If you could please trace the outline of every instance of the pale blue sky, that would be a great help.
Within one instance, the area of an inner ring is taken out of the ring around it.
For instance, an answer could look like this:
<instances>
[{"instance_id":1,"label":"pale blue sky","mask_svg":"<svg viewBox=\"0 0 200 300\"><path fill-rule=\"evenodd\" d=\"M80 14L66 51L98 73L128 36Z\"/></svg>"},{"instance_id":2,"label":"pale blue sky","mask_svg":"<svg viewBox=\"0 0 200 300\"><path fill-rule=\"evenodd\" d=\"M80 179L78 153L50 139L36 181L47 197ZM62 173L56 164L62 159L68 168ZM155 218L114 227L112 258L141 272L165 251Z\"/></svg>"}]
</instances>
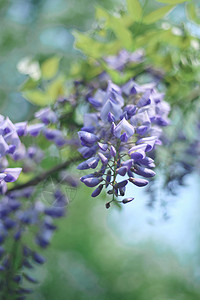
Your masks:
<instances>
[{"instance_id":1,"label":"pale blue sky","mask_svg":"<svg viewBox=\"0 0 200 300\"><path fill-rule=\"evenodd\" d=\"M117 235L123 243L130 245L135 245L139 243L144 243L145 241L152 240L164 248L170 248L181 257L185 255L194 255L198 247L198 239L200 219L199 186L199 178L197 174L194 174L186 177L187 187L178 187L179 191L178 196L168 196L168 213L171 218L167 221L163 220L162 216L162 212L158 205L153 211L145 207L147 200L145 193L146 188L132 188L127 191L127 197L135 196L135 200L131 203L124 205L122 210L112 209L111 213L108 218L108 224L112 229L113 233Z\"/></svg>"}]
</instances>

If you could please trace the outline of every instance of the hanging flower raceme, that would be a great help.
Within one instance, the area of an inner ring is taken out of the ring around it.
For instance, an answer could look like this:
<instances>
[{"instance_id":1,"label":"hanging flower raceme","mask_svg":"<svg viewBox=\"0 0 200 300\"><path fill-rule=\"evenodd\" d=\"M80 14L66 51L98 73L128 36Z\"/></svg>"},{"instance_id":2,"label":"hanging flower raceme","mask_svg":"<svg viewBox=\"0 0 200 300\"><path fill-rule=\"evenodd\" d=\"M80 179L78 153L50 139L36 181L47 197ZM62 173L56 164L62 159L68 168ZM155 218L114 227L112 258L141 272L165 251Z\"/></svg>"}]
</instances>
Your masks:
<instances>
[{"instance_id":1,"label":"hanging flower raceme","mask_svg":"<svg viewBox=\"0 0 200 300\"><path fill-rule=\"evenodd\" d=\"M66 140L63 136L61 131L51 127L57 120L57 114L48 108L38 111L35 116L40 121L30 125L26 122L22 122L14 124L8 119L0 115L0 192L1 196L0 207L0 299L25 299L26 294L31 293L31 289L24 287L24 282L37 283L36 279L32 277L30 270L33 269L35 264L43 264L45 261L44 257L40 254L40 250L45 248L50 244L52 236L57 227L54 222L54 220L65 216L68 200L66 196L57 188L50 193L48 191L48 199L44 199L45 190L40 193L40 198L38 201L38 189L30 187L24 189L23 184L11 187L11 191L7 190L7 183L16 181L21 173L22 167L10 168L10 160L17 161L23 161L23 172L26 173L35 171L38 164L44 158L44 153L36 143L26 147L19 138L36 137L41 134L47 139L60 147L66 144ZM73 178L65 175L65 181L72 186L78 185Z\"/></svg>"},{"instance_id":2,"label":"hanging flower raceme","mask_svg":"<svg viewBox=\"0 0 200 300\"><path fill-rule=\"evenodd\" d=\"M32 288L24 288L24 282L32 284L38 283L36 279L31 276L31 271L37 264L41 265L45 262L45 258L40 253L40 251L46 248L50 244L52 236L57 227L53 220L64 216L66 212L66 207L68 200L64 194L58 189L53 192L52 195L48 194L48 202L51 195L52 200L51 204L45 204L44 201L38 200L33 201L34 193L34 189L30 187L25 189L8 193L7 195L3 197L0 203L0 274L0 299L25 299L25 295L32 292Z\"/></svg>"},{"instance_id":3,"label":"hanging flower raceme","mask_svg":"<svg viewBox=\"0 0 200 300\"><path fill-rule=\"evenodd\" d=\"M78 133L82 147L78 150L86 160L77 166L79 170L94 169L96 170L91 174L81 177L81 181L88 187L96 187L92 194L92 198L98 196L104 188L107 188L107 193L112 195L112 200L106 204L107 209L110 205L110 202L116 201L116 197L125 195L126 188L129 182L137 186L142 187L148 185L148 178L153 177L156 173L151 169L155 167L154 161L148 155L156 146L162 144L159 138L162 133L162 127L169 124L168 114L170 110L169 105L163 100L164 94L157 92L155 83L151 83L143 85L139 85L133 79L121 87L109 82L106 91L97 90L93 96L87 99L97 111L93 113L86 113L84 117L84 126ZM134 198L125 198L120 202L125 203L130 202Z\"/></svg>"},{"instance_id":4,"label":"hanging flower raceme","mask_svg":"<svg viewBox=\"0 0 200 300\"><path fill-rule=\"evenodd\" d=\"M43 152L38 146L32 145L26 149L25 145L21 143L20 138L28 136L35 137L41 134L48 140L56 144L56 146L60 147L64 146L67 142L63 135L61 131L57 129L51 128L51 125L57 122L58 119L56 113L49 108L45 108L35 113L36 120L40 121L39 123L29 124L26 121L13 124L8 117L6 119L0 114L0 194L5 194L7 190L7 182L12 182L16 181L19 176L21 172L22 168L8 168L8 162L7 157L8 157L16 162L22 160L25 162L25 169L31 170L34 166L34 164L37 164L42 160L43 156Z\"/></svg>"}]
</instances>

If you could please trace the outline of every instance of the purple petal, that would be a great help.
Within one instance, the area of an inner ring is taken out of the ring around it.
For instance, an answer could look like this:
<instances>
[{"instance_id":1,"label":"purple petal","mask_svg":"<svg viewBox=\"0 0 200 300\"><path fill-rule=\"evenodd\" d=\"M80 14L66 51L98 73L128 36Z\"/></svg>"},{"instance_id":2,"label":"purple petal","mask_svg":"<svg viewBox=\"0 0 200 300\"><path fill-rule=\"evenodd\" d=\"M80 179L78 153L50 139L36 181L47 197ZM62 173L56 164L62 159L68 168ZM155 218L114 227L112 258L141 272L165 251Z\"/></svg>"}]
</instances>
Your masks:
<instances>
[{"instance_id":1,"label":"purple petal","mask_svg":"<svg viewBox=\"0 0 200 300\"><path fill-rule=\"evenodd\" d=\"M118 138L120 138L121 134L122 131L126 132L126 133L128 137L128 138L132 136L133 135L135 131L134 127L130 124L129 123L124 117L118 124L114 130L114 135Z\"/></svg>"},{"instance_id":2,"label":"purple petal","mask_svg":"<svg viewBox=\"0 0 200 300\"><path fill-rule=\"evenodd\" d=\"M122 142L126 143L128 140L128 135L124 132L120 137L121 142Z\"/></svg>"},{"instance_id":3,"label":"purple petal","mask_svg":"<svg viewBox=\"0 0 200 300\"><path fill-rule=\"evenodd\" d=\"M127 167L127 168L129 171L132 166L133 164L133 159L130 159L122 163L122 165Z\"/></svg>"},{"instance_id":4,"label":"purple petal","mask_svg":"<svg viewBox=\"0 0 200 300\"><path fill-rule=\"evenodd\" d=\"M110 151L111 156L114 157L116 156L116 150L114 146L111 146Z\"/></svg>"},{"instance_id":5,"label":"purple petal","mask_svg":"<svg viewBox=\"0 0 200 300\"><path fill-rule=\"evenodd\" d=\"M102 151L106 151L108 149L108 145L107 144L103 144L98 142L99 143L97 143L99 147Z\"/></svg>"},{"instance_id":6,"label":"purple petal","mask_svg":"<svg viewBox=\"0 0 200 300\"><path fill-rule=\"evenodd\" d=\"M20 136L24 136L27 132L27 122L18 122L20 123L15 123L15 127L18 135Z\"/></svg>"},{"instance_id":7,"label":"purple petal","mask_svg":"<svg viewBox=\"0 0 200 300\"><path fill-rule=\"evenodd\" d=\"M157 139L157 137L156 136L152 136L150 137L142 138L138 140L136 144L146 144L146 148L145 151L147 152L151 151L154 147L155 143Z\"/></svg>"},{"instance_id":8,"label":"purple petal","mask_svg":"<svg viewBox=\"0 0 200 300\"><path fill-rule=\"evenodd\" d=\"M50 123L56 123L57 121L57 115L49 108L45 108L43 109L42 109L35 113L35 117L39 119L41 121L46 125L48 125Z\"/></svg>"},{"instance_id":9,"label":"purple petal","mask_svg":"<svg viewBox=\"0 0 200 300\"><path fill-rule=\"evenodd\" d=\"M83 131L79 131L78 134L80 139L83 146L88 146L92 145L96 142L98 141L98 137L92 133Z\"/></svg>"},{"instance_id":10,"label":"purple petal","mask_svg":"<svg viewBox=\"0 0 200 300\"><path fill-rule=\"evenodd\" d=\"M133 169L134 173L135 173L142 176L148 178L153 177L157 174L152 170L144 167L141 167L137 165L138 166L134 166L134 171Z\"/></svg>"},{"instance_id":11,"label":"purple petal","mask_svg":"<svg viewBox=\"0 0 200 300\"><path fill-rule=\"evenodd\" d=\"M117 174L122 175L120 176L124 176L126 174L127 170L128 170L126 166L123 166L118 169L117 170Z\"/></svg>"},{"instance_id":12,"label":"purple petal","mask_svg":"<svg viewBox=\"0 0 200 300\"><path fill-rule=\"evenodd\" d=\"M134 105L127 105L124 109L125 112L126 110L128 118L132 117L136 112L137 107Z\"/></svg>"},{"instance_id":13,"label":"purple petal","mask_svg":"<svg viewBox=\"0 0 200 300\"><path fill-rule=\"evenodd\" d=\"M101 192L103 188L103 184L102 184L98 186L97 189L94 190L91 196L94 197L98 196Z\"/></svg>"},{"instance_id":14,"label":"purple petal","mask_svg":"<svg viewBox=\"0 0 200 300\"><path fill-rule=\"evenodd\" d=\"M98 154L101 160L102 164L106 165L108 162L108 158L103 154L99 152Z\"/></svg>"},{"instance_id":15,"label":"purple petal","mask_svg":"<svg viewBox=\"0 0 200 300\"><path fill-rule=\"evenodd\" d=\"M137 178L130 177L129 180L129 181L139 187L141 187L146 186L149 182L146 180L145 179Z\"/></svg>"},{"instance_id":16,"label":"purple petal","mask_svg":"<svg viewBox=\"0 0 200 300\"><path fill-rule=\"evenodd\" d=\"M89 187L93 187L99 184L103 179L101 176L101 178L91 177L92 178L87 178L82 180L82 181L85 185Z\"/></svg>"},{"instance_id":17,"label":"purple petal","mask_svg":"<svg viewBox=\"0 0 200 300\"><path fill-rule=\"evenodd\" d=\"M108 122L110 123L115 122L115 118L113 114L110 112L108 114Z\"/></svg>"},{"instance_id":18,"label":"purple petal","mask_svg":"<svg viewBox=\"0 0 200 300\"><path fill-rule=\"evenodd\" d=\"M147 105L151 104L150 93L151 95L151 90L147 90L139 100L137 104L137 105L139 108Z\"/></svg>"},{"instance_id":19,"label":"purple petal","mask_svg":"<svg viewBox=\"0 0 200 300\"><path fill-rule=\"evenodd\" d=\"M27 128L27 133L30 134L30 135L35 137L39 135L41 131L44 127L44 124L40 123L38 124L29 125Z\"/></svg>"},{"instance_id":20,"label":"purple petal","mask_svg":"<svg viewBox=\"0 0 200 300\"><path fill-rule=\"evenodd\" d=\"M127 185L128 181L126 180L120 182L116 184L115 185L114 187L117 188L115 189L121 188Z\"/></svg>"},{"instance_id":21,"label":"purple petal","mask_svg":"<svg viewBox=\"0 0 200 300\"><path fill-rule=\"evenodd\" d=\"M111 113L113 114L116 120L118 120L119 119L121 114L122 114L122 110L120 106L112 101L111 100L107 100L103 107L102 107L100 115L102 121L106 122L104 123L108 122L108 114Z\"/></svg>"},{"instance_id":22,"label":"purple petal","mask_svg":"<svg viewBox=\"0 0 200 300\"><path fill-rule=\"evenodd\" d=\"M5 141L3 137L3 136L0 135L0 157L3 157L9 149L9 147L7 143Z\"/></svg>"},{"instance_id":23,"label":"purple petal","mask_svg":"<svg viewBox=\"0 0 200 300\"><path fill-rule=\"evenodd\" d=\"M8 168L4 170L4 172L6 175L6 177L4 179L5 182L13 182L17 180L22 170L22 168Z\"/></svg>"},{"instance_id":24,"label":"purple petal","mask_svg":"<svg viewBox=\"0 0 200 300\"><path fill-rule=\"evenodd\" d=\"M91 147L82 147L78 149L79 153L85 158L88 158L92 156L96 153L97 149L97 147L95 146Z\"/></svg>"},{"instance_id":25,"label":"purple petal","mask_svg":"<svg viewBox=\"0 0 200 300\"><path fill-rule=\"evenodd\" d=\"M82 163L78 165L77 169L82 170L87 169L91 169L89 168L95 169L97 167L99 160L99 158L97 157L93 157L87 160L88 161L82 162Z\"/></svg>"},{"instance_id":26,"label":"purple petal","mask_svg":"<svg viewBox=\"0 0 200 300\"><path fill-rule=\"evenodd\" d=\"M98 108L102 106L102 103L101 102L97 100L92 97L89 97L88 100L95 108Z\"/></svg>"},{"instance_id":27,"label":"purple petal","mask_svg":"<svg viewBox=\"0 0 200 300\"><path fill-rule=\"evenodd\" d=\"M130 121L133 126L139 126L144 125L149 126L151 123L150 119L148 115L147 111L143 111L145 112L140 112L131 117Z\"/></svg>"}]
</instances>

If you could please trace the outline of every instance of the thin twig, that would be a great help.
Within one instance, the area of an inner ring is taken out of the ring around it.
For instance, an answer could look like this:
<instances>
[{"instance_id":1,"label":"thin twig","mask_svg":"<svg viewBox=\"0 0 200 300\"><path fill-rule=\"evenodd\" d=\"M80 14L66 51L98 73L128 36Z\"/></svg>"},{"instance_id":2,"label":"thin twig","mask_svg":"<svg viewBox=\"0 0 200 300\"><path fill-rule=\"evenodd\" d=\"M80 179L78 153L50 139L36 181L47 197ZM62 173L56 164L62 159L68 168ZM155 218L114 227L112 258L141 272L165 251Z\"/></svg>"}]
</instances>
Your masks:
<instances>
[{"instance_id":1,"label":"thin twig","mask_svg":"<svg viewBox=\"0 0 200 300\"><path fill-rule=\"evenodd\" d=\"M40 174L31 179L27 182L22 184L17 185L7 190L6 194L8 194L10 192L18 190L21 190L28 187L37 185L39 183L47 178L52 175L57 173L62 170L68 168L72 163L77 162L81 160L81 156L79 156L70 159L52 168L47 171Z\"/></svg>"}]
</instances>

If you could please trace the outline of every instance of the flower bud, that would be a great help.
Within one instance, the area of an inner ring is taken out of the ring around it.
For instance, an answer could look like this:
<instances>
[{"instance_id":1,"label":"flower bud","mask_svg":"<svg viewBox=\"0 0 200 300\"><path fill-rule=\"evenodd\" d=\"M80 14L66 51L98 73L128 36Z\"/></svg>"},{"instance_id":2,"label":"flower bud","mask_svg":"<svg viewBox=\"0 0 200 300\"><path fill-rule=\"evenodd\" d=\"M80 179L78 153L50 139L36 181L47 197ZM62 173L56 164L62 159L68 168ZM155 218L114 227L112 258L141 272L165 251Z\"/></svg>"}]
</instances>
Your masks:
<instances>
[{"instance_id":1,"label":"flower bud","mask_svg":"<svg viewBox=\"0 0 200 300\"><path fill-rule=\"evenodd\" d=\"M134 200L134 198L128 197L130 198L126 198L122 200L122 204L123 202L125 204L130 202Z\"/></svg>"},{"instance_id":2,"label":"flower bud","mask_svg":"<svg viewBox=\"0 0 200 300\"><path fill-rule=\"evenodd\" d=\"M91 196L94 197L98 196L101 192L103 187L103 184L102 184L98 186L97 189L94 190Z\"/></svg>"}]
</instances>

